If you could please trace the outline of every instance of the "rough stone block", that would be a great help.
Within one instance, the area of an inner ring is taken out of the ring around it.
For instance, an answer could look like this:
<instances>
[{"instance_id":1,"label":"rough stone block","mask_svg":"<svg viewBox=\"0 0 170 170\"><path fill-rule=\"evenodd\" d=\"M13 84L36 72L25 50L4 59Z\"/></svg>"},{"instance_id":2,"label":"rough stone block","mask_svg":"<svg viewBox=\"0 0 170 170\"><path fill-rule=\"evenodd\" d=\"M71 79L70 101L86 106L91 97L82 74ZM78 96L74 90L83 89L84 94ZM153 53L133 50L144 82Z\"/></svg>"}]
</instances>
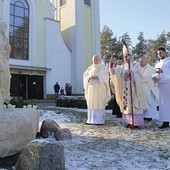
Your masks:
<instances>
[{"instance_id":1,"label":"rough stone block","mask_svg":"<svg viewBox=\"0 0 170 170\"><path fill-rule=\"evenodd\" d=\"M32 108L25 108L27 109L21 108L16 108L14 109L4 109L0 110L0 130L1 128L0 135L0 157L5 157L10 156L22 151L27 145L29 142L36 138L37 130L38 132L39 120L39 110Z\"/></svg>"},{"instance_id":2,"label":"rough stone block","mask_svg":"<svg viewBox=\"0 0 170 170\"><path fill-rule=\"evenodd\" d=\"M64 150L64 146L60 143L57 141L53 139L36 139L28 144L27 148L24 149L19 158L15 166L16 170L65 170L65 165Z\"/></svg>"}]
</instances>

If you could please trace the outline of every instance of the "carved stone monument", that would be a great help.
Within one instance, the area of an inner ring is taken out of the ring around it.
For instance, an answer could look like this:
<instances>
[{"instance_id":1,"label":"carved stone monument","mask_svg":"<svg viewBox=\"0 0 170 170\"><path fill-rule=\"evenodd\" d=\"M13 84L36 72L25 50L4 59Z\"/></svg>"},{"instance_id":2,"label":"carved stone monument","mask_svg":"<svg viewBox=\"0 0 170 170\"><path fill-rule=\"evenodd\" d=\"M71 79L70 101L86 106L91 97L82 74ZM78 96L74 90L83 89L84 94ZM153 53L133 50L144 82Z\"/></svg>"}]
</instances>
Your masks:
<instances>
[{"instance_id":1,"label":"carved stone monument","mask_svg":"<svg viewBox=\"0 0 170 170\"><path fill-rule=\"evenodd\" d=\"M11 99L10 96L10 82L11 76L9 66L9 56L11 51L11 47L5 34L7 28L7 24L1 20L0 21L0 130L1 128L0 135L0 158L2 158L13 155L17 153L22 151L27 145L29 142L36 138L37 130L38 132L39 118L39 110L33 108L27 109L29 108L4 109L3 108L4 102Z\"/></svg>"},{"instance_id":2,"label":"carved stone monument","mask_svg":"<svg viewBox=\"0 0 170 170\"><path fill-rule=\"evenodd\" d=\"M10 100L10 82L11 76L9 66L9 56L11 51L11 47L8 41L8 39L5 33L7 28L7 24L1 20L0 21L0 110L1 108L2 110L4 101L9 100Z\"/></svg>"}]
</instances>

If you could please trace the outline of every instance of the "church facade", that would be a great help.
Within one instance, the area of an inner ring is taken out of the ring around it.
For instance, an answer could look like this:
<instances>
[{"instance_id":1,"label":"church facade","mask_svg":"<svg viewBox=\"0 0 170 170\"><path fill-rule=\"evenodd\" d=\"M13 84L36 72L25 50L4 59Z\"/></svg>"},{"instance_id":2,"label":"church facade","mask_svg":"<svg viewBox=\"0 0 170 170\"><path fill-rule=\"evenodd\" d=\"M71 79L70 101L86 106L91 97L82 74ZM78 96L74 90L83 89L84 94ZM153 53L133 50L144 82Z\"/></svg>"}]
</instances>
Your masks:
<instances>
[{"instance_id":1,"label":"church facade","mask_svg":"<svg viewBox=\"0 0 170 170\"><path fill-rule=\"evenodd\" d=\"M8 24L8 30L6 33L9 38L9 42L12 50L10 56L10 69L12 77L11 80L11 96L20 96L26 99L42 99L53 98L54 94L54 85L57 81L63 89L66 83L72 83L73 94L83 94L83 82L82 77L85 70L91 63L91 59L94 54L100 55L100 29L99 6L99 0L22 0L0 0L0 18Z\"/></svg>"}]
</instances>

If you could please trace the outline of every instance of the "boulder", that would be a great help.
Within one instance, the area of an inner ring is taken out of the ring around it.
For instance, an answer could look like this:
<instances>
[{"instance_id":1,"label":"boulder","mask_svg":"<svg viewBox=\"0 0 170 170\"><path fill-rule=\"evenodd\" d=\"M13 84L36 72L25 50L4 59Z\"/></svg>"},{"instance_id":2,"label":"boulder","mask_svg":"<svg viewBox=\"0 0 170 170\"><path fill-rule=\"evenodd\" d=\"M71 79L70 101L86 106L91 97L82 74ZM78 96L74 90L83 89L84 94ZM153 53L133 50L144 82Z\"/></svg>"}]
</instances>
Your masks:
<instances>
[{"instance_id":1,"label":"boulder","mask_svg":"<svg viewBox=\"0 0 170 170\"><path fill-rule=\"evenodd\" d=\"M15 166L16 170L65 170L65 165L64 150L64 146L60 143L57 141L53 139L38 139L31 141L28 145L23 151L20 156Z\"/></svg>"},{"instance_id":2,"label":"boulder","mask_svg":"<svg viewBox=\"0 0 170 170\"><path fill-rule=\"evenodd\" d=\"M70 130L68 128L65 128L61 129L54 134L57 141L58 140L63 140L72 139L72 135Z\"/></svg>"},{"instance_id":3,"label":"boulder","mask_svg":"<svg viewBox=\"0 0 170 170\"><path fill-rule=\"evenodd\" d=\"M44 137L42 138L47 138L51 135L55 135L54 134L61 129L59 125L53 120L49 119L45 119L42 123L40 131L40 136Z\"/></svg>"},{"instance_id":4,"label":"boulder","mask_svg":"<svg viewBox=\"0 0 170 170\"><path fill-rule=\"evenodd\" d=\"M27 146L29 142L36 138L37 130L38 132L39 120L39 110L32 108L17 108L13 109L4 109L0 110L0 130L1 128L0 135L0 156L1 158L13 155L20 152Z\"/></svg>"},{"instance_id":5,"label":"boulder","mask_svg":"<svg viewBox=\"0 0 170 170\"><path fill-rule=\"evenodd\" d=\"M67 128L61 129L57 122L56 122L53 120L49 119L45 119L42 123L39 135L44 138L47 138L51 136L52 134L56 139L57 140L61 140L72 139L72 135L70 130Z\"/></svg>"}]
</instances>

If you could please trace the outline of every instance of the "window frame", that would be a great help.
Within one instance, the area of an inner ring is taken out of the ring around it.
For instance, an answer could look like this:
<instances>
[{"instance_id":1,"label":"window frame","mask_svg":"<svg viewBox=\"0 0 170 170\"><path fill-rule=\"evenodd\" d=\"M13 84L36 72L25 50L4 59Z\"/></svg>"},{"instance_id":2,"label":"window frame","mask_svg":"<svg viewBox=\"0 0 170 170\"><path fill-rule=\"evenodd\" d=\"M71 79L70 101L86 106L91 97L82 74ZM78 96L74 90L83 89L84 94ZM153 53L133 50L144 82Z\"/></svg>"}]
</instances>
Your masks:
<instances>
[{"instance_id":1,"label":"window frame","mask_svg":"<svg viewBox=\"0 0 170 170\"><path fill-rule=\"evenodd\" d=\"M9 39L11 47L11 51L10 58L13 59L25 60L29 60L29 17L30 11L28 2L25 0L14 0L10 1L10 20L9 31L10 29ZM21 23L17 22L20 21L21 21ZM20 12L23 11L23 13Z\"/></svg>"}]
</instances>

